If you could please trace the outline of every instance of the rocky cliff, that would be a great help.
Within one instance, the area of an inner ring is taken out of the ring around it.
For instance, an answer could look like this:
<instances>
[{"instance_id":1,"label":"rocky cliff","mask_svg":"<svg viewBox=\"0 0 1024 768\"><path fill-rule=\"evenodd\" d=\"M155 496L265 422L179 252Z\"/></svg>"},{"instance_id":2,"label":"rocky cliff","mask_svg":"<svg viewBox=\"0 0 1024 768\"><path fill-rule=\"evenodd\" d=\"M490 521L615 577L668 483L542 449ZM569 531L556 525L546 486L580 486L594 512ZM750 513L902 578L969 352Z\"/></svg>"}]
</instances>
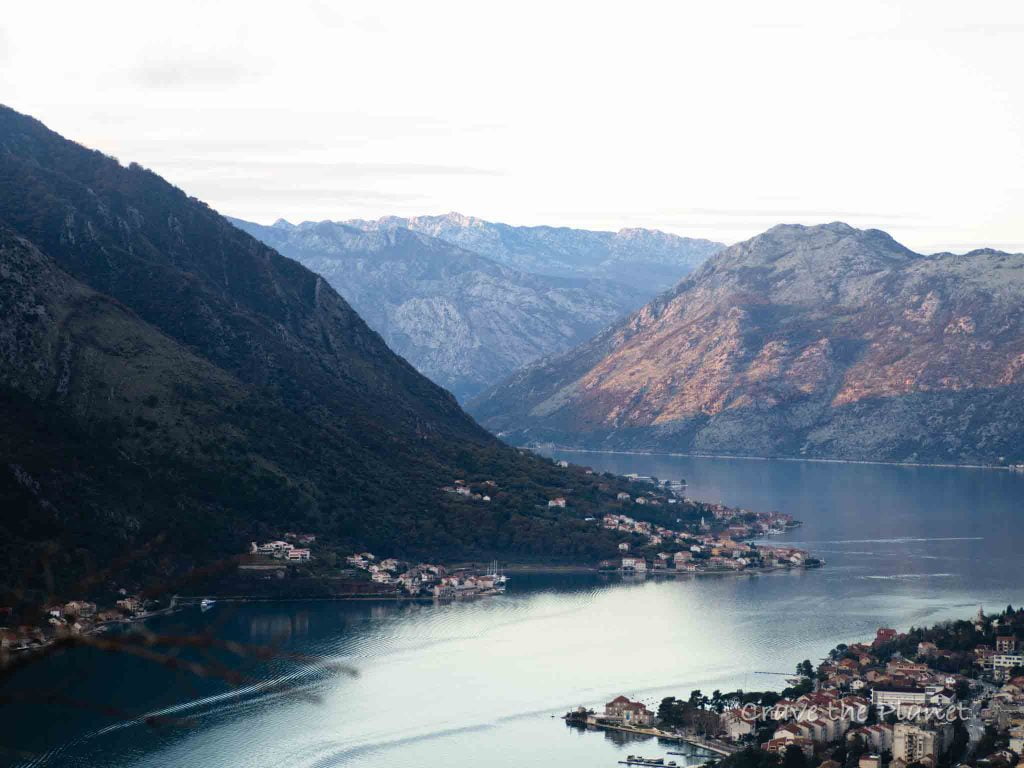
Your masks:
<instances>
[{"instance_id":1,"label":"rocky cliff","mask_svg":"<svg viewBox=\"0 0 1024 768\"><path fill-rule=\"evenodd\" d=\"M582 446L731 454L906 461L997 462L1024 459L1024 255L985 250L962 255L913 253L883 232L834 224L819 226L781 226L721 252L675 288L577 350L519 372L469 405L481 422L514 441L548 440Z\"/></svg>"},{"instance_id":2,"label":"rocky cliff","mask_svg":"<svg viewBox=\"0 0 1024 768\"><path fill-rule=\"evenodd\" d=\"M593 336L596 332L642 305L653 294L607 280L532 274L508 267L440 239L399 227L368 230L328 221L292 225L282 221L270 227L234 219L233 224L324 277L386 341L389 347L461 400L473 396L533 360L562 353Z\"/></svg>"}]
</instances>

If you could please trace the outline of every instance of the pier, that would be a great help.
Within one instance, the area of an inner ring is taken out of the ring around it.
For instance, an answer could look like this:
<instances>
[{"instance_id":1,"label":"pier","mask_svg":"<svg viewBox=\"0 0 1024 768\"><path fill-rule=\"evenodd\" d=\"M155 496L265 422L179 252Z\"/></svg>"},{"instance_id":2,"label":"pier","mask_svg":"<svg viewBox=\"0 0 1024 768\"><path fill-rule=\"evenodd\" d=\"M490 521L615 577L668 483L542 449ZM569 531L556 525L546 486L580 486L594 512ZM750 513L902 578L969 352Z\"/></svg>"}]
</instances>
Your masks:
<instances>
[{"instance_id":1,"label":"pier","mask_svg":"<svg viewBox=\"0 0 1024 768\"><path fill-rule=\"evenodd\" d=\"M600 721L593 719L593 712L577 711L568 713L561 718L567 722L599 729L612 730L641 735L655 737L662 740L688 744L702 750L721 756L728 756L740 751L742 747L722 741L674 732L665 731L656 727L641 727ZM686 753L669 751L669 755L682 755Z\"/></svg>"},{"instance_id":2,"label":"pier","mask_svg":"<svg viewBox=\"0 0 1024 768\"><path fill-rule=\"evenodd\" d=\"M680 735L673 737L677 740L699 748L723 756L728 756L742 750L739 746L716 740L708 739L697 736L687 736ZM672 752L667 753L678 755L684 753Z\"/></svg>"}]
</instances>

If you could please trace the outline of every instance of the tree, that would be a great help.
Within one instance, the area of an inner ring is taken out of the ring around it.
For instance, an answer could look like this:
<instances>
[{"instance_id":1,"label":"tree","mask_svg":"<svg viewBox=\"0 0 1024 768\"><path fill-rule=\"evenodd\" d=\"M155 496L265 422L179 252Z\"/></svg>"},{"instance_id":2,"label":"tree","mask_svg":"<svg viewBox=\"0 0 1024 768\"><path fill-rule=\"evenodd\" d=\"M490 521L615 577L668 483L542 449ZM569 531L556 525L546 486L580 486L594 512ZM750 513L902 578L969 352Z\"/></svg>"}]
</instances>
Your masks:
<instances>
[{"instance_id":1,"label":"tree","mask_svg":"<svg viewBox=\"0 0 1024 768\"><path fill-rule=\"evenodd\" d=\"M806 659L796 665L796 674L810 679L814 674L814 669L809 659Z\"/></svg>"},{"instance_id":2,"label":"tree","mask_svg":"<svg viewBox=\"0 0 1024 768\"><path fill-rule=\"evenodd\" d=\"M782 761L782 768L808 768L806 756L801 748L790 744L787 748Z\"/></svg>"},{"instance_id":3,"label":"tree","mask_svg":"<svg viewBox=\"0 0 1024 768\"><path fill-rule=\"evenodd\" d=\"M777 755L763 751L755 747L748 747L717 762L717 768L774 768L779 764ZM715 761L705 762L705 768L711 768L716 765Z\"/></svg>"},{"instance_id":4,"label":"tree","mask_svg":"<svg viewBox=\"0 0 1024 768\"><path fill-rule=\"evenodd\" d=\"M661 702L658 708L657 717L663 726L669 726L680 727L684 725L686 703L674 697L666 697Z\"/></svg>"},{"instance_id":5,"label":"tree","mask_svg":"<svg viewBox=\"0 0 1024 768\"><path fill-rule=\"evenodd\" d=\"M714 690L710 700L710 704L715 711L720 714L724 708L723 695L719 689Z\"/></svg>"},{"instance_id":6,"label":"tree","mask_svg":"<svg viewBox=\"0 0 1024 768\"><path fill-rule=\"evenodd\" d=\"M845 759L842 763L848 768L857 768L861 756L867 751L863 738L856 738L848 742L847 746Z\"/></svg>"}]
</instances>

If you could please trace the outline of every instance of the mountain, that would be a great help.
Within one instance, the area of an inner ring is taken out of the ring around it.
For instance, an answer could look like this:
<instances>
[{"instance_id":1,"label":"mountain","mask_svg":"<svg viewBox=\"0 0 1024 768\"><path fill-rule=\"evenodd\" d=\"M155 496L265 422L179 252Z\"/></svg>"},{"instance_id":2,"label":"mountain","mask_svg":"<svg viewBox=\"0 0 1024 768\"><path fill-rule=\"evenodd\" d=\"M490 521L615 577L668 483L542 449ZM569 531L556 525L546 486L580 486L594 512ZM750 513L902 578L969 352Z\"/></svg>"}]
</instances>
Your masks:
<instances>
[{"instance_id":1,"label":"mountain","mask_svg":"<svg viewBox=\"0 0 1024 768\"><path fill-rule=\"evenodd\" d=\"M270 227L230 218L233 224L324 277L385 340L389 347L462 401L500 381L513 371L537 359L562 353L586 340L608 324L642 305L652 294L605 280L558 277L521 272L442 240L399 227L368 231L329 221L292 225L282 220Z\"/></svg>"},{"instance_id":2,"label":"mountain","mask_svg":"<svg viewBox=\"0 0 1024 768\"><path fill-rule=\"evenodd\" d=\"M982 250L963 255L913 253L883 232L833 224L809 227L784 225L721 252L668 293L570 353L523 370L468 405L481 422L514 442L548 441L589 447L769 456L795 456L865 460L985 463L1024 459L1024 255Z\"/></svg>"},{"instance_id":3,"label":"mountain","mask_svg":"<svg viewBox=\"0 0 1024 768\"><path fill-rule=\"evenodd\" d=\"M724 247L721 243L678 236L654 230L638 229L623 229L617 232L595 231L545 226L515 226L487 221L453 212L442 216L386 217L376 220L354 220L345 223L360 229L375 230L407 229L452 243L520 271L553 276L598 278L630 286L642 292L649 298L671 287L705 260Z\"/></svg>"},{"instance_id":4,"label":"mountain","mask_svg":"<svg viewBox=\"0 0 1024 768\"><path fill-rule=\"evenodd\" d=\"M109 585L111 569L171 575L245 549L250 539L306 529L339 547L365 547L407 557L507 556L582 559L615 552L615 539L581 518L599 509L618 481L601 480L508 447L477 425L446 392L392 352L325 280L234 227L209 207L136 164L128 165L64 139L31 118L0 106L0 510L0 560L5 566L0 586L50 595L90 577ZM497 483L489 504L467 501L439 489L455 479ZM547 499L572 490L571 508L548 510Z\"/></svg>"}]
</instances>

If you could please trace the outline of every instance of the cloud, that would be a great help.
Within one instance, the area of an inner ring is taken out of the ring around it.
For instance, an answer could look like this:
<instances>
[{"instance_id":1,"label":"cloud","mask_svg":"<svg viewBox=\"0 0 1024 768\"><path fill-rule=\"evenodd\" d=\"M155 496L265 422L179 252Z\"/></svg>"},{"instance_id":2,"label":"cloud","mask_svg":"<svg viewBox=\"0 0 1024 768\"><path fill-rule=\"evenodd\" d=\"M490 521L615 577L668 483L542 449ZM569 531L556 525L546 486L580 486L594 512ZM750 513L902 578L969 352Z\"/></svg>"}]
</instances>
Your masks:
<instances>
[{"instance_id":1,"label":"cloud","mask_svg":"<svg viewBox=\"0 0 1024 768\"><path fill-rule=\"evenodd\" d=\"M915 214L871 212L831 209L808 209L797 207L790 208L782 207L769 209L733 208L694 208L662 209L655 212L657 216L688 215L697 215L730 218L759 218L782 219L787 217L800 218L828 218L834 220L857 219L902 220L914 220L920 218Z\"/></svg>"},{"instance_id":2,"label":"cloud","mask_svg":"<svg viewBox=\"0 0 1024 768\"><path fill-rule=\"evenodd\" d=\"M237 63L213 59L180 59L148 60L130 72L130 79L142 87L160 90L181 89L217 89L237 85L247 81L258 80L262 75L261 70L250 65L242 66Z\"/></svg>"},{"instance_id":3,"label":"cloud","mask_svg":"<svg viewBox=\"0 0 1024 768\"><path fill-rule=\"evenodd\" d=\"M369 189L354 187L337 187L295 184L282 185L251 183L243 179L229 180L220 179L194 183L190 185L199 198L210 201L221 200L271 201L276 204L285 201L289 202L364 204L381 204L404 203L427 200L426 196L419 193Z\"/></svg>"},{"instance_id":4,"label":"cloud","mask_svg":"<svg viewBox=\"0 0 1024 768\"><path fill-rule=\"evenodd\" d=\"M325 161L313 159L305 160L278 160L270 157L226 159L220 158L213 159L208 156L177 156L160 160L161 167L180 169L202 168L219 172L229 171L236 175L240 172L259 176L287 174L296 174L321 176L337 174L352 178L377 178L451 176L503 176L505 172L497 169L458 165L404 162ZM267 151L280 150L280 145L263 147Z\"/></svg>"}]
</instances>

